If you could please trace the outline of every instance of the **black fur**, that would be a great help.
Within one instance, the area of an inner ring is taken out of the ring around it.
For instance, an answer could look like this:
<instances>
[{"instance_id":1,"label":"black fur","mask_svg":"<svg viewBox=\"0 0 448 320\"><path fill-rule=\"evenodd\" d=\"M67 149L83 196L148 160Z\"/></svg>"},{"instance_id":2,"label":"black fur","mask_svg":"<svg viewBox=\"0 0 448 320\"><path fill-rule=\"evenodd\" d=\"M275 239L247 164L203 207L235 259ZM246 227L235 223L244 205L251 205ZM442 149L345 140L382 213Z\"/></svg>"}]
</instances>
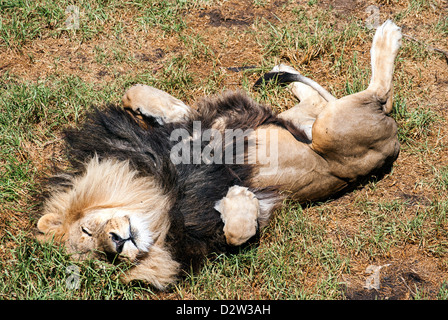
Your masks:
<instances>
[{"instance_id":1,"label":"black fur","mask_svg":"<svg viewBox=\"0 0 448 320\"><path fill-rule=\"evenodd\" d=\"M298 81L299 76L297 74L281 71L283 72L269 72L265 74L256 81L253 87L257 88L261 87L262 84L266 84L271 81L279 85L286 85L293 82Z\"/></svg>"},{"instance_id":2,"label":"black fur","mask_svg":"<svg viewBox=\"0 0 448 320\"><path fill-rule=\"evenodd\" d=\"M129 160L132 166L142 174L155 177L168 197L176 200L169 213L171 225L167 240L176 259L188 270L192 267L198 267L205 256L213 252L221 253L229 250L223 232L223 224L219 212L214 209L215 203L226 195L229 188L234 185L247 186L260 198L280 199L275 192L268 190L255 190L248 182L253 173L253 166L248 164L203 164L173 164L170 159L170 151L177 141L170 141L170 135L174 129L186 129L191 135L194 121L201 120L202 130L210 128L216 118L225 117L227 128L254 129L265 124L272 124L284 127L285 123L278 119L268 107L259 105L242 93L232 92L211 100L205 100L201 103L198 117L182 123L154 126L152 119L144 117L141 121L118 106L109 105L105 110L96 110L89 114L87 120L80 129L70 129L65 131L68 154L74 168L78 168L78 175L83 169L83 164L96 154L101 159L112 157L121 160ZM204 142L202 148L209 143Z\"/></svg>"},{"instance_id":3,"label":"black fur","mask_svg":"<svg viewBox=\"0 0 448 320\"><path fill-rule=\"evenodd\" d=\"M299 141L309 144L311 142L304 131L298 128L288 120L279 118L275 115L270 107L255 102L246 95L242 93L237 93L229 92L213 100L206 100L199 105L199 109L201 117L206 125L210 127L215 119L223 117L226 118L226 128L233 129L255 129L263 125L272 124L287 130Z\"/></svg>"}]
</instances>

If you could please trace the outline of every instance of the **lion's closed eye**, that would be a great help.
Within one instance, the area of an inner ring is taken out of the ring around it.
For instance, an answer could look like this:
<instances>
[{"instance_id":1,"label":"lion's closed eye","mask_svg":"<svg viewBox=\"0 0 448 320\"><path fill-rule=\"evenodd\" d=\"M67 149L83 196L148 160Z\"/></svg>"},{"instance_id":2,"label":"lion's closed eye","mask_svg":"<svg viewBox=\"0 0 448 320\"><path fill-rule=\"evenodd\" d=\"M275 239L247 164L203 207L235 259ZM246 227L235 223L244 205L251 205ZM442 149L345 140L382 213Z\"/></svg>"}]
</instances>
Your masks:
<instances>
[{"instance_id":1,"label":"lion's closed eye","mask_svg":"<svg viewBox=\"0 0 448 320\"><path fill-rule=\"evenodd\" d=\"M92 233L87 227L81 226L81 231L85 234L91 237L92 235Z\"/></svg>"}]
</instances>

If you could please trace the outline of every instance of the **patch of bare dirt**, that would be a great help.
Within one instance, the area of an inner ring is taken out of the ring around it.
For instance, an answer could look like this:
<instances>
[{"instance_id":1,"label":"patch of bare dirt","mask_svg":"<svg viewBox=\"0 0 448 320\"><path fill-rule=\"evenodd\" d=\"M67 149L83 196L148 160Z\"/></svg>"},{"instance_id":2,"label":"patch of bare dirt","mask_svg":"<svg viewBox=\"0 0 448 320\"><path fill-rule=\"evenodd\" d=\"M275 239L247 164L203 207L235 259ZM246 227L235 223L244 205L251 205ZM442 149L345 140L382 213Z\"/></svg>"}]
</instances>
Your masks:
<instances>
[{"instance_id":1,"label":"patch of bare dirt","mask_svg":"<svg viewBox=\"0 0 448 320\"><path fill-rule=\"evenodd\" d=\"M353 13L358 11L359 9L365 5L365 1L351 0L340 0L330 1L327 0L323 1L319 1L318 4L324 8L328 10L329 10L333 9L339 13L346 14L353 14Z\"/></svg>"},{"instance_id":2,"label":"patch of bare dirt","mask_svg":"<svg viewBox=\"0 0 448 320\"><path fill-rule=\"evenodd\" d=\"M215 27L224 27L228 28L233 27L247 27L253 24L256 19L264 19L271 21L278 19L275 14L284 3L281 1L276 1L268 8L260 6L255 6L253 2L247 1L240 1L230 0L232 1L227 1L217 8L211 8L207 10L202 10L198 16L199 18L208 17L207 25Z\"/></svg>"},{"instance_id":3,"label":"patch of bare dirt","mask_svg":"<svg viewBox=\"0 0 448 320\"><path fill-rule=\"evenodd\" d=\"M366 266L366 270L358 272L353 275L344 277L346 281L346 288L345 295L348 300L406 300L418 297L431 296L437 295L439 287L432 282L427 266L422 266L421 261L415 260L410 262L394 261L377 266L373 265ZM377 269L373 273L371 269ZM377 287L375 287L374 281L376 281Z\"/></svg>"}]
</instances>

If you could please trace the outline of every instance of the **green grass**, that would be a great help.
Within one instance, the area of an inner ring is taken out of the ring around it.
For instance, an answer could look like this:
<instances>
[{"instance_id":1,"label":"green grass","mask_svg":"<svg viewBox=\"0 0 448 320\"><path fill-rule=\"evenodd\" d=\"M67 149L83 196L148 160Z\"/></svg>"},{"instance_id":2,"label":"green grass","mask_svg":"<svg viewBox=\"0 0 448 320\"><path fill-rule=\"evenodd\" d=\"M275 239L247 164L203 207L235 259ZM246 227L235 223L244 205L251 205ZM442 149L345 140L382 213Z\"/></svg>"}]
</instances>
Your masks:
<instances>
[{"instance_id":1,"label":"green grass","mask_svg":"<svg viewBox=\"0 0 448 320\"><path fill-rule=\"evenodd\" d=\"M429 253L444 256L447 252L448 247L445 238L447 234L443 227L448 222L446 214L448 207L448 203L444 200L434 200L429 206L422 208L417 208L415 214L409 216L409 210L413 207L408 200L398 201L374 203L368 202L364 200L359 205L361 210L359 214L362 216L365 222L358 231L345 239L343 243L349 251L353 251L357 254L366 254L371 258L387 256L391 248L408 244L418 244L419 247ZM438 234L441 241L433 241L438 238Z\"/></svg>"},{"instance_id":2,"label":"green grass","mask_svg":"<svg viewBox=\"0 0 448 320\"><path fill-rule=\"evenodd\" d=\"M334 243L326 237L324 228L311 222L299 205L291 205L278 212L272 224L263 231L264 235L269 238L269 242L262 245L243 249L237 255L221 256L207 264L201 273L197 275L191 275L183 286L188 286L196 298L202 299L238 299L251 298L274 299L336 299L342 297L341 286L338 275L348 269L348 261L339 255L336 251ZM307 275L312 274L316 275L319 269L320 273L316 282L310 288L307 282ZM251 288L251 292L246 292L248 284ZM217 286L224 290L216 290Z\"/></svg>"},{"instance_id":3,"label":"green grass","mask_svg":"<svg viewBox=\"0 0 448 320\"><path fill-rule=\"evenodd\" d=\"M316 79L338 97L367 88L370 75L368 51L373 34L359 17L341 17L339 13L324 8L318 0L302 4L290 1L276 12L276 17L254 14L254 24L244 28L221 28L218 32L207 25L207 18L199 19L200 12L220 8L221 2L213 1L153 0L115 1L80 1L80 29L67 30L65 9L72 1L1 1L0 53L4 58L14 54L19 62L28 57L30 72L12 71L0 64L0 269L0 299L150 299L169 298L202 299L346 299L347 277L364 276L362 272L368 264L400 260L410 247L420 254L414 259L426 259L442 273L448 266L448 219L446 149L446 120L440 108L447 101L429 101L429 86L422 80L427 70L441 60L440 55L427 50L420 44L404 41L397 63L395 78L395 98L392 116L398 123L402 150L398 163L390 175L336 201L302 207L294 203L286 203L261 235L259 243L243 249L239 253L210 258L200 273L188 275L167 292L159 292L142 283L121 284L119 277L129 266L115 266L98 261L75 262L57 245L37 243L32 234L39 215L41 180L51 172L51 160L62 165L66 159L60 153L62 128L79 124L91 106L109 102L118 103L125 88L137 83L153 85L190 103L205 95L217 93L226 88L242 88L257 100L268 104L280 112L296 102L285 89L268 84L258 92L251 89L255 79L280 61L293 65L306 75ZM415 14L422 14L431 8L431 1L411 1L403 8L392 6L394 19L410 26ZM434 16L425 27L431 44L445 39L448 32L446 16ZM418 289L412 298L448 299L447 280L434 284L433 293ZM67 284L72 266L80 270L79 288L70 289ZM34 66L41 58L55 68L38 76ZM53 42L58 49L48 58L36 49ZM270 9L271 1L252 1L255 10ZM256 65L255 69L234 73L226 67ZM239 61L239 53L249 49L249 60ZM419 172L414 181L406 175L407 170ZM150 56L157 49L163 49L163 57ZM98 70L107 72L109 76L102 78L97 76ZM85 56L85 62L73 63L79 55ZM150 58L145 62L137 57L143 53Z\"/></svg>"},{"instance_id":4,"label":"green grass","mask_svg":"<svg viewBox=\"0 0 448 320\"><path fill-rule=\"evenodd\" d=\"M124 265L114 266L110 264L96 260L78 262L71 260L62 247L57 246L50 243L44 244L38 242L24 233L20 233L14 236L8 232L2 239L2 245L14 243L15 247L7 252L9 259L0 261L1 274L0 293L0 299L16 299L21 300L26 299L49 300L74 299L134 299L154 292L139 283L135 283L131 286L121 283L120 276L130 267Z\"/></svg>"},{"instance_id":5,"label":"green grass","mask_svg":"<svg viewBox=\"0 0 448 320\"><path fill-rule=\"evenodd\" d=\"M168 34L182 31L186 26L183 16L184 10L204 1L186 1L182 0L174 1L166 0L162 1L144 0L130 1L123 3L119 1L79 1L74 4L79 8L79 28L72 28L66 21L70 22L70 14L65 11L73 2L68 0L55 2L47 0L36 1L26 0L0 0L0 7L1 19L0 38L4 41L0 46L13 48L21 50L26 43L44 37L58 38L68 36L81 41L91 40L108 33L110 24L114 24L115 31L119 33L121 20L116 16L117 12L139 11L134 20L139 24L139 31L144 34L153 28L158 28L163 32Z\"/></svg>"},{"instance_id":6,"label":"green grass","mask_svg":"<svg viewBox=\"0 0 448 320\"><path fill-rule=\"evenodd\" d=\"M17 201L22 198L24 190L36 191L39 173L32 163L33 159L30 154L44 145L48 141L57 140L57 133L64 126L78 121L81 115L81 109L85 112L91 104L109 99L106 89L96 94L91 86L75 77L69 77L41 83L20 82L11 75L5 74L1 80L2 86L0 90L0 102L2 109L0 116L0 156L4 163L0 185L0 203L9 206L11 201Z\"/></svg>"},{"instance_id":7,"label":"green grass","mask_svg":"<svg viewBox=\"0 0 448 320\"><path fill-rule=\"evenodd\" d=\"M420 107L420 106L412 110L408 110L408 104L405 97L396 96L394 103L392 114L399 124L398 134L400 142L410 145L414 145L416 141L426 137L433 127L433 124L441 119L428 105Z\"/></svg>"},{"instance_id":8,"label":"green grass","mask_svg":"<svg viewBox=\"0 0 448 320\"><path fill-rule=\"evenodd\" d=\"M142 2L141 9L143 10L143 14L137 20L144 31L148 28L158 27L164 32L168 33L179 32L186 28L186 24L181 14L181 10L187 5L187 1L180 1L176 2L170 1L160 1L156 2L154 1L148 5Z\"/></svg>"}]
</instances>

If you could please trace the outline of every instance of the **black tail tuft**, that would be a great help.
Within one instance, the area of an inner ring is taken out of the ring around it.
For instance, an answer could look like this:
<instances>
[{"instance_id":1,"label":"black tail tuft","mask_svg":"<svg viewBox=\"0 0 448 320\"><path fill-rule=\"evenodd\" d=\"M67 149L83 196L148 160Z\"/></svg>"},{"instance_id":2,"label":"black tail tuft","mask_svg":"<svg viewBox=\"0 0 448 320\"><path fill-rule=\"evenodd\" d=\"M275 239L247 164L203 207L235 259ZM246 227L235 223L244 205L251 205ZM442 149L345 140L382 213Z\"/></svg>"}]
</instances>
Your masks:
<instances>
[{"instance_id":1,"label":"black tail tuft","mask_svg":"<svg viewBox=\"0 0 448 320\"><path fill-rule=\"evenodd\" d=\"M286 85L293 82L298 81L297 76L297 74L286 72L268 72L258 79L255 83L253 87L256 88L260 88L263 83L267 83L271 81L273 81L281 86L282 84Z\"/></svg>"}]
</instances>

